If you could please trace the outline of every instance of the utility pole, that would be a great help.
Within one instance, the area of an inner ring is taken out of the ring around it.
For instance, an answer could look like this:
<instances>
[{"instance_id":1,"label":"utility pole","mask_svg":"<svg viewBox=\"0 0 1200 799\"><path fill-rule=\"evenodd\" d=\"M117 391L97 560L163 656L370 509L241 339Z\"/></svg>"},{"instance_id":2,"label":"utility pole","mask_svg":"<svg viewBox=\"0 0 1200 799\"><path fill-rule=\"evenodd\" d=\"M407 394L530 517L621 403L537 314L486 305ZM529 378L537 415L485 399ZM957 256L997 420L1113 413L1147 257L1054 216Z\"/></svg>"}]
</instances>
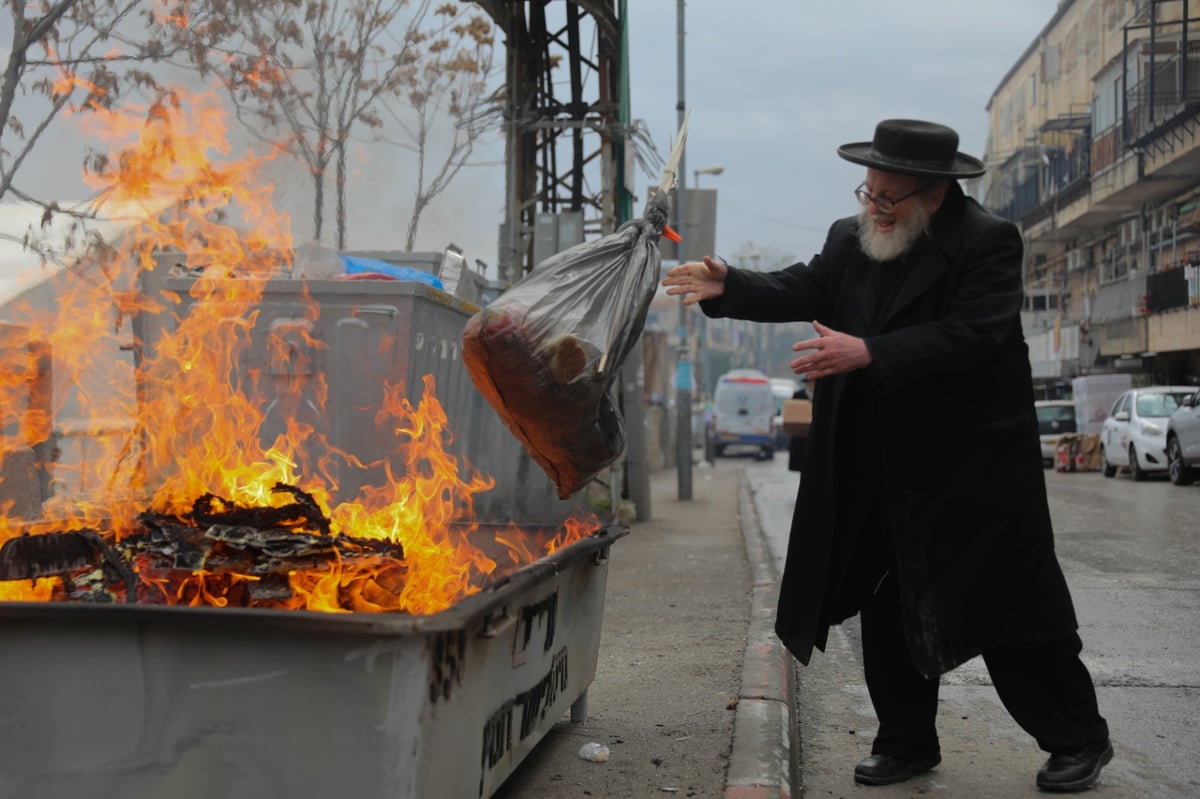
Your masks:
<instances>
[{"instance_id":1,"label":"utility pole","mask_svg":"<svg viewBox=\"0 0 1200 799\"><path fill-rule=\"evenodd\" d=\"M623 366L620 380L622 407L627 425L625 460L625 481L629 499L634 503L637 522L652 519L646 427L643 346L640 338L638 343L632 348ZM627 0L619 0L620 40L618 120L624 126L629 125L631 117L630 101ZM633 197L626 188L626 178L624 170L626 142L619 138L615 141L616 159L617 225L622 224L633 217Z\"/></svg>"},{"instance_id":2,"label":"utility pole","mask_svg":"<svg viewBox=\"0 0 1200 799\"><path fill-rule=\"evenodd\" d=\"M681 295L679 303L679 344L676 374L677 445L676 450L678 476L677 483L678 500L692 500L692 444L691 427L692 405L692 368L687 335L687 308ZM685 84L685 0L677 0L677 101L678 129L682 130L686 119ZM680 263L685 263L689 235L686 211L686 145L677 166L676 215L682 239L678 244L677 256Z\"/></svg>"}]
</instances>

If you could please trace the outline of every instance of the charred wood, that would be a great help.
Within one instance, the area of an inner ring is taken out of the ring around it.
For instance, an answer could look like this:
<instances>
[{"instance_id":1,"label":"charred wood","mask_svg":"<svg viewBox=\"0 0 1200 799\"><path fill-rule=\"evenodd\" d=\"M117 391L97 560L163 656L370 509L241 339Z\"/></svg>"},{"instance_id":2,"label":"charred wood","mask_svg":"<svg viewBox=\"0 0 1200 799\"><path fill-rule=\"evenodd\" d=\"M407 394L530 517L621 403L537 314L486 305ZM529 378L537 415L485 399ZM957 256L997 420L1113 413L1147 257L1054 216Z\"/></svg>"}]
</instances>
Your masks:
<instances>
[{"instance_id":1,"label":"charred wood","mask_svg":"<svg viewBox=\"0 0 1200 799\"><path fill-rule=\"evenodd\" d=\"M66 579L81 572L92 571L98 567L113 572L114 580L105 579L105 584L120 581L126 586L126 602L135 602L138 586L138 576L117 553L105 542L97 531L89 529L34 535L24 535L8 540L0 548L0 581L27 580L33 581L45 577L57 576Z\"/></svg>"}]
</instances>

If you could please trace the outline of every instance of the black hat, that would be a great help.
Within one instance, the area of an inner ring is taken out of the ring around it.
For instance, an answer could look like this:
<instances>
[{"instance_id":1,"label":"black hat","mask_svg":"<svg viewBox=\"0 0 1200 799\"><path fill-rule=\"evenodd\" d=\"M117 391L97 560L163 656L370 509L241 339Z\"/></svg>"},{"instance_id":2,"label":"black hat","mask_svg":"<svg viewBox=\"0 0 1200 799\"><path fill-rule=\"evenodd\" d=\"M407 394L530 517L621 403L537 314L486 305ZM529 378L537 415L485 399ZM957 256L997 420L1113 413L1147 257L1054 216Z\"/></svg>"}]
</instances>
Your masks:
<instances>
[{"instance_id":1,"label":"black hat","mask_svg":"<svg viewBox=\"0 0 1200 799\"><path fill-rule=\"evenodd\" d=\"M979 159L958 152L959 136L953 129L936 123L913 120L892 119L881 121L876 127L873 141L844 144L838 148L838 153L843 159L877 169L890 172L937 178L967 178L981 176L987 168Z\"/></svg>"}]
</instances>

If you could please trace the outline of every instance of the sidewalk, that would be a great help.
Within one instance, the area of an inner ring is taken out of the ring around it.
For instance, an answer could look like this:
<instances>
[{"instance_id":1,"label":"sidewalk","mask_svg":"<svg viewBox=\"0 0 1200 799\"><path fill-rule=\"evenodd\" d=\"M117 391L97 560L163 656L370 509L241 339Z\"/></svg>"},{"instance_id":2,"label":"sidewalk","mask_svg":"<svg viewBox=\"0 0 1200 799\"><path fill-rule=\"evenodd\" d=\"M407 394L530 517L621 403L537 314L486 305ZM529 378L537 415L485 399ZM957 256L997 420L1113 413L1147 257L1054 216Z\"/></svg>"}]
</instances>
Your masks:
<instances>
[{"instance_id":1,"label":"sidewalk","mask_svg":"<svg viewBox=\"0 0 1200 799\"><path fill-rule=\"evenodd\" d=\"M776 583L741 469L714 469L699 463L693 471L693 500L677 500L677 472L666 469L651 475L651 520L632 524L630 534L612 545L596 677L588 693L589 716L584 723L559 722L494 796L504 799L557 799L561 797L635 798L673 795L735 799L790 796L790 718L789 667L773 631ZM580 747L591 742L603 743L611 751L605 763L580 759Z\"/></svg>"}]
</instances>

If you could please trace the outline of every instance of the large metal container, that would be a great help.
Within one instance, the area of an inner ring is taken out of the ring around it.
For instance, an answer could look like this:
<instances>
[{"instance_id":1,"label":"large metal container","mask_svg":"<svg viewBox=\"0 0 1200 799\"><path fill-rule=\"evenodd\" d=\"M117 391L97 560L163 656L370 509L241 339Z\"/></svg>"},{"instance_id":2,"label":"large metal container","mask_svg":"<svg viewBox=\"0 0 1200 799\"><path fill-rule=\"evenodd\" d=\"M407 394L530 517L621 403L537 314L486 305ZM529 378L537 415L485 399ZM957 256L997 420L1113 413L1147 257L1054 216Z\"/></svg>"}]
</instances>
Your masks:
<instances>
[{"instance_id":1,"label":"large metal container","mask_svg":"<svg viewBox=\"0 0 1200 799\"><path fill-rule=\"evenodd\" d=\"M423 617L175 607L107 606L60 603L0 603L0 799L290 799L321 796L420 799L490 796L544 735L569 709L576 721L586 714L586 692L595 674L610 544L629 530L610 526L522 569L443 612Z\"/></svg>"},{"instance_id":2,"label":"large metal container","mask_svg":"<svg viewBox=\"0 0 1200 799\"><path fill-rule=\"evenodd\" d=\"M368 462L390 461L394 474L405 470L394 436L376 426L375 417L386 383L403 383L410 402L421 399L423 375L434 375L438 400L444 406L454 438L447 451L467 459L472 467L496 480L496 488L476 496L474 511L480 521L554 525L580 510L580 500L559 501L551 481L528 455L473 384L460 355L464 325L478 307L422 283L402 281L308 280L273 279L265 283L249 345L238 365L242 377L254 373L266 376L257 385L268 413L259 437L270 443L289 421L279 411L313 408L313 424L325 431L331 444ZM185 299L180 313L186 315L193 301L188 295L193 280L168 277L161 285ZM342 482L341 499L354 494L357 480L382 479L383 469L349 476ZM318 377L329 386L323 414L315 410ZM284 397L283 391L301 391L302 397ZM314 321L309 310L314 302L320 313ZM291 352L291 357L279 358L280 351Z\"/></svg>"}]
</instances>

